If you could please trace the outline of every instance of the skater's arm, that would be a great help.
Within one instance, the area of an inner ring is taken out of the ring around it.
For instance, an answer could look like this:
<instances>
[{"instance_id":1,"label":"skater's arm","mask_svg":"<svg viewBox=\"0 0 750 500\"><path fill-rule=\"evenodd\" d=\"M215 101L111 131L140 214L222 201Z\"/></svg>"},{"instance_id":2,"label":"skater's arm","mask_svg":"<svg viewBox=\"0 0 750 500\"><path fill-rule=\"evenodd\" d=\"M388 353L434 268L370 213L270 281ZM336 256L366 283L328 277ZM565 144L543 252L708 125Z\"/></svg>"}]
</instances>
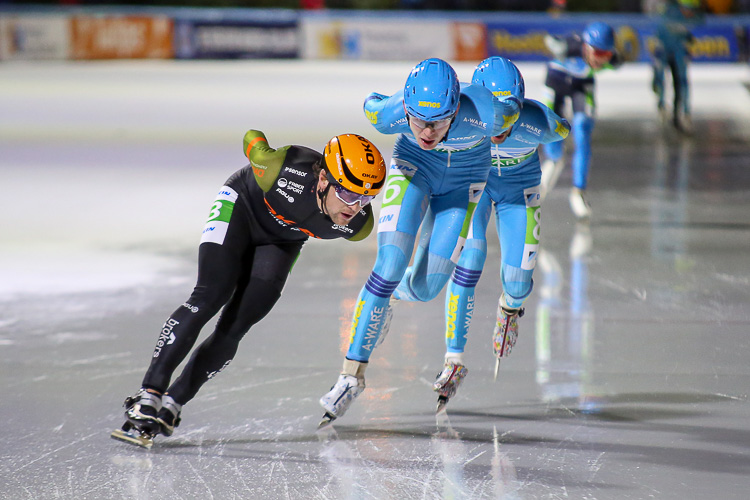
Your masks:
<instances>
[{"instance_id":1,"label":"skater's arm","mask_svg":"<svg viewBox=\"0 0 750 500\"><path fill-rule=\"evenodd\" d=\"M547 49L552 55L553 59L560 59L564 58L567 50L567 44L564 39L556 36L547 34L544 38L544 42Z\"/></svg>"},{"instance_id":2,"label":"skater's arm","mask_svg":"<svg viewBox=\"0 0 750 500\"><path fill-rule=\"evenodd\" d=\"M360 241L365 239L372 231L374 227L374 217L371 205L368 205L362 209L367 213L367 219L363 227L348 239L350 241Z\"/></svg>"},{"instance_id":3,"label":"skater's arm","mask_svg":"<svg viewBox=\"0 0 750 500\"><path fill-rule=\"evenodd\" d=\"M525 99L524 110L527 108L534 108L538 110L539 127L542 128L543 132L540 143L546 144L563 140L568 136L571 128L568 121L540 102L530 99Z\"/></svg>"},{"instance_id":4,"label":"skater's arm","mask_svg":"<svg viewBox=\"0 0 750 500\"><path fill-rule=\"evenodd\" d=\"M397 93L389 97L378 93L373 92L367 96L363 104L363 108L365 115L372 125L380 132L384 134L391 134L409 132L409 128L406 118L406 114L403 103L403 92Z\"/></svg>"},{"instance_id":5,"label":"skater's arm","mask_svg":"<svg viewBox=\"0 0 750 500\"><path fill-rule=\"evenodd\" d=\"M243 150L253 169L256 181L264 192L268 192L273 186L283 165L289 145L278 149L271 148L263 132L256 130L250 130L244 135L243 146Z\"/></svg>"},{"instance_id":6,"label":"skater's arm","mask_svg":"<svg viewBox=\"0 0 750 500\"><path fill-rule=\"evenodd\" d=\"M521 110L521 103L514 97L510 97L501 99L493 95L491 91L482 86L474 85L469 85L461 89L463 93L471 93L477 103L477 107L480 111L480 117L484 116L485 101L491 105L491 112L492 126L488 128L488 136L496 136L501 134L509 128L518 120ZM480 91L480 95L475 95ZM483 117L481 121L486 121Z\"/></svg>"}]
</instances>

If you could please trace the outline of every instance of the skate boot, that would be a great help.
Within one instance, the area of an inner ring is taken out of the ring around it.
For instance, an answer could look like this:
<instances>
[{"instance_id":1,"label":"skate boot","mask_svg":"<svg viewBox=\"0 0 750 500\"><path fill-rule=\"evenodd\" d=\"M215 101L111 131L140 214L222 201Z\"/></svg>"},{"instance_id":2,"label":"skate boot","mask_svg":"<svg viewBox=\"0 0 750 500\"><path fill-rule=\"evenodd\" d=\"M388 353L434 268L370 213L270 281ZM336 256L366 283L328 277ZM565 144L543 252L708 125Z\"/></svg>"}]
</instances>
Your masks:
<instances>
[{"instance_id":1,"label":"skate boot","mask_svg":"<svg viewBox=\"0 0 750 500\"><path fill-rule=\"evenodd\" d=\"M126 421L122 428L116 430L111 433L112 438L147 448L151 447L153 443L153 439L160 431L160 426L157 420L158 413L162 406L162 399L160 395L149 392L144 388L141 388L134 396L126 398L124 404Z\"/></svg>"},{"instance_id":2,"label":"skate boot","mask_svg":"<svg viewBox=\"0 0 750 500\"><path fill-rule=\"evenodd\" d=\"M181 419L180 417L182 405L176 403L169 395L165 395L162 399L162 407L158 414L157 420L160 426L160 432L167 436L172 436L175 427L179 426Z\"/></svg>"},{"instance_id":3,"label":"skate boot","mask_svg":"<svg viewBox=\"0 0 750 500\"><path fill-rule=\"evenodd\" d=\"M591 208L584 195L585 190L574 187L570 191L569 199L570 207L577 219L582 220L590 219L591 213Z\"/></svg>"},{"instance_id":4,"label":"skate boot","mask_svg":"<svg viewBox=\"0 0 750 500\"><path fill-rule=\"evenodd\" d=\"M126 399L124 403L126 419L138 429L150 432L158 428L157 415L162 405L162 399L160 395L152 393L143 388L133 396Z\"/></svg>"},{"instance_id":5,"label":"skate boot","mask_svg":"<svg viewBox=\"0 0 750 500\"><path fill-rule=\"evenodd\" d=\"M503 297L501 297L498 305L496 325L493 334L493 349L497 358L495 370L495 379L497 379L498 370L501 358L508 356L516 342L518 334L518 325L517 321L518 317L522 317L525 312L523 308L517 309L512 309L505 307Z\"/></svg>"},{"instance_id":6,"label":"skate boot","mask_svg":"<svg viewBox=\"0 0 750 500\"><path fill-rule=\"evenodd\" d=\"M691 135L693 131L693 127L691 118L690 114L679 108L674 114L674 125L676 129L686 135Z\"/></svg>"},{"instance_id":7,"label":"skate boot","mask_svg":"<svg viewBox=\"0 0 750 500\"><path fill-rule=\"evenodd\" d=\"M443 369L437 376L432 389L438 393L438 399L436 413L440 412L444 409L448 402L456 393L459 386L468 373L468 369L462 363L460 356L451 355L446 357Z\"/></svg>"},{"instance_id":8,"label":"skate boot","mask_svg":"<svg viewBox=\"0 0 750 500\"><path fill-rule=\"evenodd\" d=\"M663 126L668 125L670 120L669 114L670 114L668 110L664 104L659 104L658 109L659 119L662 125Z\"/></svg>"},{"instance_id":9,"label":"skate boot","mask_svg":"<svg viewBox=\"0 0 750 500\"><path fill-rule=\"evenodd\" d=\"M318 427L323 427L337 418L344 415L353 401L364 391L365 387L364 372L368 364L366 363L345 359L343 369L337 381L328 393L323 396L319 402L326 412Z\"/></svg>"}]
</instances>

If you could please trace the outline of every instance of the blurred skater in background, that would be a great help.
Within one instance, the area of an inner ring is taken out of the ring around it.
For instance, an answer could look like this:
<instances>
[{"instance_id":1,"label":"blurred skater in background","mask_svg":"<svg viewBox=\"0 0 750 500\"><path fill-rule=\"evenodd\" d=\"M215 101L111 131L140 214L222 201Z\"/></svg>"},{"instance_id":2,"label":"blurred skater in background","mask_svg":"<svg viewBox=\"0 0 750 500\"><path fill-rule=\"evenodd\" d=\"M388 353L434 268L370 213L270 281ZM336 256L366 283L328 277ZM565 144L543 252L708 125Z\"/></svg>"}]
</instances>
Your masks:
<instances>
[{"instance_id":1,"label":"blurred skater in background","mask_svg":"<svg viewBox=\"0 0 750 500\"><path fill-rule=\"evenodd\" d=\"M666 0L661 8L661 13L656 35L657 44L654 50L652 88L657 97L658 112L663 123L671 122L676 129L686 134L692 133L688 63L690 58L689 47L693 40L691 29L703 22L703 14L700 9L700 0ZM671 117L665 101L665 73L668 67L672 77L673 103Z\"/></svg>"},{"instance_id":2,"label":"blurred skater in background","mask_svg":"<svg viewBox=\"0 0 750 500\"><path fill-rule=\"evenodd\" d=\"M570 208L578 219L588 219L591 214L591 208L585 196L588 180L591 157L591 138L595 121L595 74L604 69L620 67L624 58L616 51L614 30L607 24L602 22L593 22L586 27L581 34L573 34L566 37L546 36L544 41L554 58L547 63L546 90L548 95L545 102L558 116L565 116L566 102L570 101L573 115L571 120L574 143L572 158L573 185L569 197ZM541 194L542 199L552 190L564 166L564 150L562 142L555 142L543 146L546 159L542 166Z\"/></svg>"}]
</instances>

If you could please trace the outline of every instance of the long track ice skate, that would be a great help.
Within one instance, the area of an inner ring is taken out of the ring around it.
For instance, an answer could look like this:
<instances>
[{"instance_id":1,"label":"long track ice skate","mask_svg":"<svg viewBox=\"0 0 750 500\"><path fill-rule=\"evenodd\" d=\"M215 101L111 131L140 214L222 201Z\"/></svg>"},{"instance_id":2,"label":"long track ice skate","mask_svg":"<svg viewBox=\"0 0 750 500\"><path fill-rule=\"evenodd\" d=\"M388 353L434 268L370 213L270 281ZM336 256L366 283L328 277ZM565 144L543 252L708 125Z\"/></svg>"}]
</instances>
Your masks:
<instances>
[{"instance_id":1,"label":"long track ice skate","mask_svg":"<svg viewBox=\"0 0 750 500\"><path fill-rule=\"evenodd\" d=\"M326 412L321 420L318 425L317 429L319 430L324 428L333 422L336 418L335 416L328 412Z\"/></svg>"},{"instance_id":2,"label":"long track ice skate","mask_svg":"<svg viewBox=\"0 0 750 500\"><path fill-rule=\"evenodd\" d=\"M443 369L436 377L436 381L433 385L433 390L438 393L438 397L436 409L436 415L444 411L448 402L456 393L459 386L468 373L468 369L461 363L455 360L447 359Z\"/></svg>"},{"instance_id":3,"label":"long track ice skate","mask_svg":"<svg viewBox=\"0 0 750 500\"><path fill-rule=\"evenodd\" d=\"M144 448L149 449L153 446L155 434L147 430L140 430L130 422L125 422L121 429L114 430L110 435L113 439Z\"/></svg>"},{"instance_id":4,"label":"long track ice skate","mask_svg":"<svg viewBox=\"0 0 750 500\"><path fill-rule=\"evenodd\" d=\"M499 372L501 359L508 356L516 342L518 334L518 328L517 319L523 316L525 312L525 308L520 308L514 312L510 312L503 309L502 298L498 305L496 326L493 332L493 348L496 358L494 374L494 380L497 381Z\"/></svg>"}]
</instances>

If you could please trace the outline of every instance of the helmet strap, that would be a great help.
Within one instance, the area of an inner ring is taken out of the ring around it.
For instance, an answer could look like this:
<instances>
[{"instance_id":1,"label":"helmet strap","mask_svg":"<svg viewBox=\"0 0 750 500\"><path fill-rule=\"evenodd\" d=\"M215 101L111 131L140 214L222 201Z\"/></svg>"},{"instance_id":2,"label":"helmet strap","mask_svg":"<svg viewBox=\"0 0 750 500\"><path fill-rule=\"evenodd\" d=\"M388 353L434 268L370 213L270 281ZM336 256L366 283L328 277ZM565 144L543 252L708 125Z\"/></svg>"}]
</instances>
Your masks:
<instances>
[{"instance_id":1,"label":"helmet strap","mask_svg":"<svg viewBox=\"0 0 750 500\"><path fill-rule=\"evenodd\" d=\"M447 138L451 128L454 123L458 113L456 112L450 123L450 124L443 136L443 137L437 142L440 143L444 142Z\"/></svg>"},{"instance_id":2,"label":"helmet strap","mask_svg":"<svg viewBox=\"0 0 750 500\"><path fill-rule=\"evenodd\" d=\"M332 185L330 181L329 181L325 189L316 191L320 202L320 210L324 215L329 216L326 205L326 201L327 195Z\"/></svg>"}]
</instances>

